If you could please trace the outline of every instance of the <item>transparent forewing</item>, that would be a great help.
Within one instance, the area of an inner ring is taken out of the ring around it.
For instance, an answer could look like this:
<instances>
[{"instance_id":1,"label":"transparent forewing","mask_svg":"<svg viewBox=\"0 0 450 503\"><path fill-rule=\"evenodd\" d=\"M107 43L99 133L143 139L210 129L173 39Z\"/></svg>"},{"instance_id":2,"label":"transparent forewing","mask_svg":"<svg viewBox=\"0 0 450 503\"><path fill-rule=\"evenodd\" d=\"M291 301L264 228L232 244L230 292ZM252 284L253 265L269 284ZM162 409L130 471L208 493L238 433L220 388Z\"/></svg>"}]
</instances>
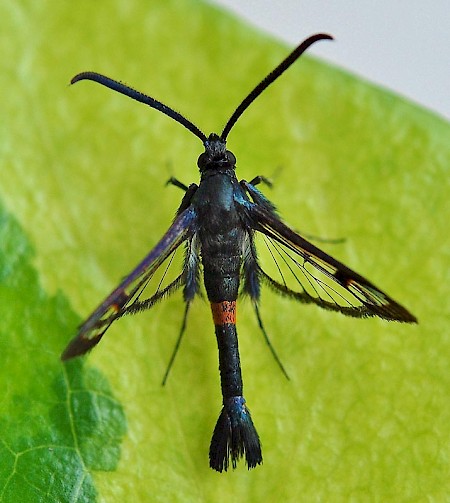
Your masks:
<instances>
[{"instance_id":1,"label":"transparent forewing","mask_svg":"<svg viewBox=\"0 0 450 503\"><path fill-rule=\"evenodd\" d=\"M163 263L167 261L166 268L161 268L160 276L157 281L156 293L151 296L151 303L141 309L148 308L160 299L169 294L174 290L184 284L184 275L183 271L174 279L163 286L168 268L171 266L175 252L183 242L190 238L194 233L196 217L194 208L188 208L178 216L159 242L128 276L112 291L79 328L78 334L69 344L61 356L65 360L85 353L98 343L112 322L127 313L127 306L134 303L141 304L140 297L150 281Z\"/></svg>"},{"instance_id":2,"label":"transparent forewing","mask_svg":"<svg viewBox=\"0 0 450 503\"><path fill-rule=\"evenodd\" d=\"M257 266L260 279L277 291L304 303L313 303L325 309L337 311L349 316L358 317L378 316L385 319L406 322L416 322L416 318L403 307L363 277L312 244L288 227L269 209L256 204L251 204L248 209L252 227L264 235L263 241L273 259L273 266L270 270Z\"/></svg>"}]
</instances>

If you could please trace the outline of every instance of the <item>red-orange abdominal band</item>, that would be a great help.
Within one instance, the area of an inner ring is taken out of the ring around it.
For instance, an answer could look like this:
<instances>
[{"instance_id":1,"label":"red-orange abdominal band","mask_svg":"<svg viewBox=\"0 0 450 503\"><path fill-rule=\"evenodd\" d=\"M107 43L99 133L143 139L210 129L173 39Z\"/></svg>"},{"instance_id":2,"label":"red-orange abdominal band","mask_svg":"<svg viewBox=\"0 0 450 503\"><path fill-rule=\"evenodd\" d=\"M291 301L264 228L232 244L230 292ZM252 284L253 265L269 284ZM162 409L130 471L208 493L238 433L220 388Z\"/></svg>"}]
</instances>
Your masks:
<instances>
[{"instance_id":1,"label":"red-orange abdominal band","mask_svg":"<svg viewBox=\"0 0 450 503\"><path fill-rule=\"evenodd\" d=\"M211 307L214 323L217 327L217 325L221 326L227 324L236 324L236 301L223 301L219 303L211 303Z\"/></svg>"}]
</instances>

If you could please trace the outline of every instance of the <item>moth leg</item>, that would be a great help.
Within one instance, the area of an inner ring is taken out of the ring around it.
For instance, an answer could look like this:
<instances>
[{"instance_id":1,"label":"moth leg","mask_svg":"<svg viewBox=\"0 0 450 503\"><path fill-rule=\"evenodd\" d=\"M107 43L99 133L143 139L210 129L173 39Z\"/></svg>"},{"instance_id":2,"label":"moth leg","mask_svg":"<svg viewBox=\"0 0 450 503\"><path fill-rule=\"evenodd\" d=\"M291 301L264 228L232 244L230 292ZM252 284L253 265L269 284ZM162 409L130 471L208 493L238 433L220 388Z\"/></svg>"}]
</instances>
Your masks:
<instances>
[{"instance_id":1,"label":"moth leg","mask_svg":"<svg viewBox=\"0 0 450 503\"><path fill-rule=\"evenodd\" d=\"M283 374L289 381L290 379L275 350L264 327L258 306L260 295L260 270L257 259L257 254L255 245L252 234L247 234L244 246L243 279L243 293L248 295L251 298L258 322L260 328L271 353Z\"/></svg>"},{"instance_id":2,"label":"moth leg","mask_svg":"<svg viewBox=\"0 0 450 503\"><path fill-rule=\"evenodd\" d=\"M254 178L249 182L248 183L254 186L259 184L262 183L266 184L268 187L272 187L273 185L271 181L267 178L264 176L257 176Z\"/></svg>"},{"instance_id":3,"label":"moth leg","mask_svg":"<svg viewBox=\"0 0 450 503\"><path fill-rule=\"evenodd\" d=\"M290 378L274 348L267 333L263 324L261 316L259 310L258 303L254 300L253 304L256 315L258 322L258 324L263 334L265 340L274 359L282 372L288 381Z\"/></svg>"},{"instance_id":4,"label":"moth leg","mask_svg":"<svg viewBox=\"0 0 450 503\"><path fill-rule=\"evenodd\" d=\"M186 305L180 330L176 343L173 350L168 364L162 381L162 386L165 386L171 369L173 365L174 361L179 349L187 324L187 318L190 305L190 300L186 304Z\"/></svg>"},{"instance_id":5,"label":"moth leg","mask_svg":"<svg viewBox=\"0 0 450 503\"><path fill-rule=\"evenodd\" d=\"M337 238L331 238L323 237L311 234L305 233L301 231L296 231L297 233L302 235L305 238L312 241L329 244L340 244L345 243L347 239L345 237Z\"/></svg>"},{"instance_id":6,"label":"moth leg","mask_svg":"<svg viewBox=\"0 0 450 503\"><path fill-rule=\"evenodd\" d=\"M200 278L199 265L200 261L198 243L195 235L194 235L187 246L185 256L185 265L183 269L183 274L185 283L184 294L183 294L186 305L181 326L178 337L163 378L162 385L165 385L177 354L187 325L187 320L189 308L192 301L199 292L199 276Z\"/></svg>"},{"instance_id":7,"label":"moth leg","mask_svg":"<svg viewBox=\"0 0 450 503\"><path fill-rule=\"evenodd\" d=\"M165 185L173 185L181 189L186 192L186 190L187 192L189 187L181 182L177 179L174 177L170 177L167 181Z\"/></svg>"}]
</instances>

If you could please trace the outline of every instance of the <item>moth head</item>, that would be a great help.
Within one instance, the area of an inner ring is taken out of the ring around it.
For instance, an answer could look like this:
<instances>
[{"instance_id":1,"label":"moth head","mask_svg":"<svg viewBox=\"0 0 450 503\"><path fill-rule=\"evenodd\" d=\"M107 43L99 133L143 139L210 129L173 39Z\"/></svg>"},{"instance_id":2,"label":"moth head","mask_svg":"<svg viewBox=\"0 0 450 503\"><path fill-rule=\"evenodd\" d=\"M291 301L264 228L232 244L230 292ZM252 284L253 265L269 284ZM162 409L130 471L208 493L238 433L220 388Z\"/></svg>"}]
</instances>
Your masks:
<instances>
[{"instance_id":1,"label":"moth head","mask_svg":"<svg viewBox=\"0 0 450 503\"><path fill-rule=\"evenodd\" d=\"M211 133L204 143L205 150L198 158L197 164L201 172L208 170L233 169L235 168L236 159L233 153L226 149L226 142L215 133Z\"/></svg>"}]
</instances>

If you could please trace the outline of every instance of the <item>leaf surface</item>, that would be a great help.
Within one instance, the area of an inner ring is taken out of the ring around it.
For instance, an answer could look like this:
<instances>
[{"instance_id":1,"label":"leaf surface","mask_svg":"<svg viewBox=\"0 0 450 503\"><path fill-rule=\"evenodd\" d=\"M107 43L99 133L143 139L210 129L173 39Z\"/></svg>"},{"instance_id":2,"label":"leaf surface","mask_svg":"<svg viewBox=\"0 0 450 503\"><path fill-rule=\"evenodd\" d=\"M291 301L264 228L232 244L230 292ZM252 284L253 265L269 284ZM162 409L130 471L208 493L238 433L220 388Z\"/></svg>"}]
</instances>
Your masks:
<instances>
[{"instance_id":1,"label":"leaf surface","mask_svg":"<svg viewBox=\"0 0 450 503\"><path fill-rule=\"evenodd\" d=\"M192 1L137 1L69 4L62 2L3 2L0 8L1 71L0 178L0 260L2 417L0 427L0 500L5 501L346 501L443 501L449 492L449 306L449 124L388 92L305 56L247 110L230 134L227 147L237 156L238 177L249 180L258 174L273 177L274 189L264 191L292 227L323 238L345 238L344 244L318 243L329 253L355 269L409 308L419 319L418 327L373 320L353 320L263 293L261 311L267 329L292 381L284 381L260 334L250 306L245 301L239 306L238 323L246 398L263 444L264 465L248 473L243 464L234 472L219 475L208 469L208 446L221 403L216 349L209 306L200 300L193 306L186 335L166 388L159 386L181 323L183 298L177 294L148 313L118 321L91 356L62 366L58 357L80 322L159 239L169 225L182 195L175 187L163 188L170 175L187 184L198 181L196 160L203 148L197 139L167 117L89 82L67 87L73 74L90 69L124 81L179 110L207 133L220 130L238 103L290 50L212 6ZM310 34L299 32L299 41Z\"/></svg>"}]
</instances>

